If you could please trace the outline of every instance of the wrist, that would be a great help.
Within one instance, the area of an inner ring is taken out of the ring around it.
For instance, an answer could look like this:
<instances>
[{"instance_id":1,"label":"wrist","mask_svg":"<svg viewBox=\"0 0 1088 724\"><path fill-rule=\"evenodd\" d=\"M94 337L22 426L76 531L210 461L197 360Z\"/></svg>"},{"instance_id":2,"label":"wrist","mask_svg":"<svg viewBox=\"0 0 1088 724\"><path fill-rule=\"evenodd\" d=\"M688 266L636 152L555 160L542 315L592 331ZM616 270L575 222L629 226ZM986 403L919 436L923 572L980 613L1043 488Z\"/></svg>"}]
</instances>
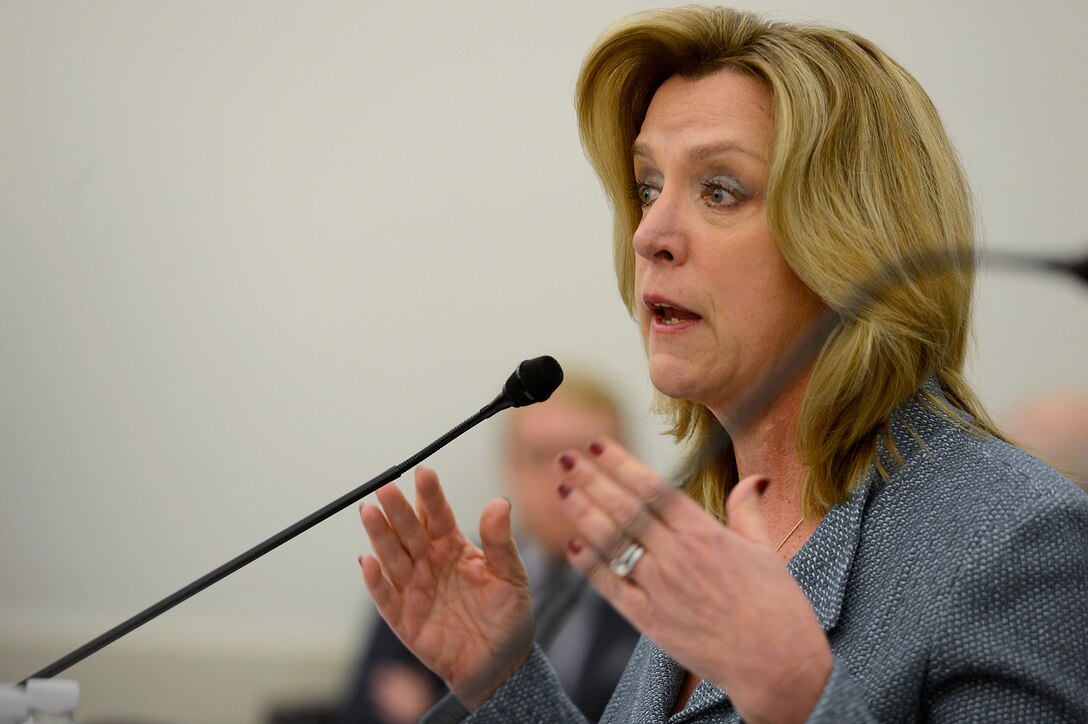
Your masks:
<instances>
[{"instance_id":1,"label":"wrist","mask_svg":"<svg viewBox=\"0 0 1088 724\"><path fill-rule=\"evenodd\" d=\"M783 672L783 676L764 690L764 695L756 710L745 714L745 721L773 724L802 723L806 721L819 703L831 675L834 664L833 656L828 648Z\"/></svg>"},{"instance_id":2,"label":"wrist","mask_svg":"<svg viewBox=\"0 0 1088 724\"><path fill-rule=\"evenodd\" d=\"M473 712L485 703L490 698L521 669L532 653L533 647L530 641L530 646L503 666L499 668L490 668L476 676L456 684L447 682L450 689L456 697L468 711Z\"/></svg>"}]
</instances>

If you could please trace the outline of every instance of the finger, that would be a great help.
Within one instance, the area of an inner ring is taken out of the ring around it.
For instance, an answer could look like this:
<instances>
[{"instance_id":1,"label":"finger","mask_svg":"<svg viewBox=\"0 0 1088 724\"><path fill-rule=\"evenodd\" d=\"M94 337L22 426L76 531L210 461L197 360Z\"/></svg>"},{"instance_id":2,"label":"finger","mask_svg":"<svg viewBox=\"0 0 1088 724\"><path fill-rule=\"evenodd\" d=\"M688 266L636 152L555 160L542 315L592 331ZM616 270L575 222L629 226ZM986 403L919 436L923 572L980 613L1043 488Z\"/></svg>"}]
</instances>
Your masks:
<instances>
[{"instance_id":1,"label":"finger","mask_svg":"<svg viewBox=\"0 0 1088 724\"><path fill-rule=\"evenodd\" d=\"M359 562L366 587L371 598L374 602L382 616L388 621L397 614L397 592L386 578L382 570L380 562L376 558L369 556L359 556Z\"/></svg>"},{"instance_id":2,"label":"finger","mask_svg":"<svg viewBox=\"0 0 1088 724\"><path fill-rule=\"evenodd\" d=\"M393 585L399 589L410 579L414 566L413 562L398 537L390 527L383 513L375 505L365 504L360 509L360 516L375 553L385 574Z\"/></svg>"},{"instance_id":3,"label":"finger","mask_svg":"<svg viewBox=\"0 0 1088 724\"><path fill-rule=\"evenodd\" d=\"M646 590L637 585L638 567L647 562L646 555L638 563L628 578L621 578L613 573L599 553L579 539L573 539L567 543L567 554L568 560L618 612L638 627L638 622L644 619L651 603Z\"/></svg>"},{"instance_id":4,"label":"finger","mask_svg":"<svg viewBox=\"0 0 1088 724\"><path fill-rule=\"evenodd\" d=\"M579 487L571 487L561 482L556 490L561 499L559 508L577 530L579 537L595 550L602 559L609 561L622 553L635 539L622 528L587 495Z\"/></svg>"},{"instance_id":5,"label":"finger","mask_svg":"<svg viewBox=\"0 0 1088 724\"><path fill-rule=\"evenodd\" d=\"M424 528L431 539L442 537L458 530L454 514L445 497L437 475L431 468L421 467L416 470L415 478L417 511Z\"/></svg>"},{"instance_id":6,"label":"finger","mask_svg":"<svg viewBox=\"0 0 1088 724\"><path fill-rule=\"evenodd\" d=\"M490 565L497 575L507 580L525 581L526 577L525 569L512 535L511 520L511 503L505 499L497 499L487 505L481 515L480 524L480 533L481 547Z\"/></svg>"},{"instance_id":7,"label":"finger","mask_svg":"<svg viewBox=\"0 0 1088 724\"><path fill-rule=\"evenodd\" d=\"M413 560L418 560L426 554L428 543L427 534L411 506L400 489L394 485L388 485L377 490L377 498L381 504L390 525Z\"/></svg>"},{"instance_id":8,"label":"finger","mask_svg":"<svg viewBox=\"0 0 1088 724\"><path fill-rule=\"evenodd\" d=\"M765 476L751 475L738 482L729 495L726 503L728 528L747 540L768 548L773 548L761 508L762 493L769 481Z\"/></svg>"},{"instance_id":9,"label":"finger","mask_svg":"<svg viewBox=\"0 0 1088 724\"><path fill-rule=\"evenodd\" d=\"M600 510L626 538L642 541L650 545L656 533L655 527L664 530L647 505L626 488L613 480L591 461L572 449L557 457L556 463L563 474L560 491L562 499L562 490L577 490L585 496L587 502ZM580 505L572 507L572 513L579 515L584 512ZM608 547L600 549L608 553L612 551Z\"/></svg>"},{"instance_id":10,"label":"finger","mask_svg":"<svg viewBox=\"0 0 1088 724\"><path fill-rule=\"evenodd\" d=\"M651 512L673 530L683 529L694 519L702 516L704 511L688 497L672 486L613 439L601 436L586 446L589 457L604 473L642 501Z\"/></svg>"}]
</instances>

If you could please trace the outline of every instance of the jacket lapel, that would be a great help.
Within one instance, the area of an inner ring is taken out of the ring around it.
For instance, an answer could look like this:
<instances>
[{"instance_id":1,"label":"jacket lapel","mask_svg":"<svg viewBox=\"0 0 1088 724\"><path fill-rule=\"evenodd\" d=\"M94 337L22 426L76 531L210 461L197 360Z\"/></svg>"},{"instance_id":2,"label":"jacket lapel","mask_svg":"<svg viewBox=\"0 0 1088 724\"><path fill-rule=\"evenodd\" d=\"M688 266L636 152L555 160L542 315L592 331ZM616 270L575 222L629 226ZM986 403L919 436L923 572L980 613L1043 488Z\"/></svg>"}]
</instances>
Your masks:
<instances>
[{"instance_id":1,"label":"jacket lapel","mask_svg":"<svg viewBox=\"0 0 1088 724\"><path fill-rule=\"evenodd\" d=\"M812 536L790 562L787 568L808 598L825 633L829 633L837 623L841 613L845 591L850 571L857 549L864 509L872 482L871 474L853 492L844 504L831 508Z\"/></svg>"},{"instance_id":2,"label":"jacket lapel","mask_svg":"<svg viewBox=\"0 0 1088 724\"><path fill-rule=\"evenodd\" d=\"M636 722L648 724L664 724L678 693L684 672L680 666L649 639L641 637L635 648L629 663L603 715L602 722Z\"/></svg>"}]
</instances>

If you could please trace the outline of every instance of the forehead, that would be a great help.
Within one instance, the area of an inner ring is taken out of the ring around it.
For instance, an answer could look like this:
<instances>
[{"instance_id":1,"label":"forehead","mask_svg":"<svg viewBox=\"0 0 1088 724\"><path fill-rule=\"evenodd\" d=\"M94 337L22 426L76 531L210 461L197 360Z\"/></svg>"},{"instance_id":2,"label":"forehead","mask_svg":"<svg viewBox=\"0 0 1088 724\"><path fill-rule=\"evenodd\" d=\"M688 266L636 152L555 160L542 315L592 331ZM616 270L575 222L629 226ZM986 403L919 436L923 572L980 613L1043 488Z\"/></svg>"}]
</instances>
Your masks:
<instances>
[{"instance_id":1,"label":"forehead","mask_svg":"<svg viewBox=\"0 0 1088 724\"><path fill-rule=\"evenodd\" d=\"M772 135L771 94L764 82L747 74L725 70L695 80L673 75L661 85L653 97L633 148L635 156L658 153L679 142L686 146L735 146L763 159L768 158Z\"/></svg>"},{"instance_id":2,"label":"forehead","mask_svg":"<svg viewBox=\"0 0 1088 724\"><path fill-rule=\"evenodd\" d=\"M510 429L512 442L519 444L535 443L542 444L555 444L565 447L580 445L587 441L587 437L598 434L615 434L619 423L608 410L571 397L557 394L544 403L517 408L511 411L508 424Z\"/></svg>"}]
</instances>

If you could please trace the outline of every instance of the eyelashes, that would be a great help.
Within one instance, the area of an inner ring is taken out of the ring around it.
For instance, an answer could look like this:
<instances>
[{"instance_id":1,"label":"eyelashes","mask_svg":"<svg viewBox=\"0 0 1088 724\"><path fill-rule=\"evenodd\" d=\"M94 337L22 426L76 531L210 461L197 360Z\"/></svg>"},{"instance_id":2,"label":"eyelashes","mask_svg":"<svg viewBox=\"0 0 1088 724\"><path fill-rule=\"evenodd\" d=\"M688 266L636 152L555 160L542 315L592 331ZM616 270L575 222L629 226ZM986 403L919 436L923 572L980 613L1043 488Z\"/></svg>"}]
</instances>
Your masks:
<instances>
[{"instance_id":1,"label":"eyelashes","mask_svg":"<svg viewBox=\"0 0 1088 724\"><path fill-rule=\"evenodd\" d=\"M750 198L736 178L717 176L699 182L700 197L706 207L719 210L733 208ZM661 189L652 182L636 179L633 183L627 184L626 189L627 197L644 210L653 204L660 195Z\"/></svg>"},{"instance_id":2,"label":"eyelashes","mask_svg":"<svg viewBox=\"0 0 1088 724\"><path fill-rule=\"evenodd\" d=\"M728 183L732 180L713 179L702 182L701 186L703 191L702 198L711 206L717 208L723 208L735 206L745 199L735 183Z\"/></svg>"},{"instance_id":3,"label":"eyelashes","mask_svg":"<svg viewBox=\"0 0 1088 724\"><path fill-rule=\"evenodd\" d=\"M636 179L634 183L628 184L626 188L628 198L635 202L643 209L648 208L656 198L658 191L647 183Z\"/></svg>"}]
</instances>

